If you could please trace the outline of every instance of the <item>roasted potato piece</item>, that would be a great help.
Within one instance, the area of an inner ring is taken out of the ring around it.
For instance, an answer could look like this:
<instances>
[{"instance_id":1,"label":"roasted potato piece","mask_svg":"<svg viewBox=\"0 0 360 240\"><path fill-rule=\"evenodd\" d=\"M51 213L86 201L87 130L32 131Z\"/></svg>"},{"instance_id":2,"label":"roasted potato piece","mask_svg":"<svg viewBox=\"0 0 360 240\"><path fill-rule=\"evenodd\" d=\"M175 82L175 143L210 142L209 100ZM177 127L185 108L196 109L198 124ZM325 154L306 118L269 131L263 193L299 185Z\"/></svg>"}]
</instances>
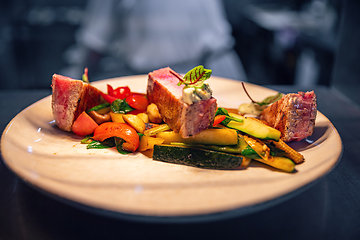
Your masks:
<instances>
[{"instance_id":1,"label":"roasted potato piece","mask_svg":"<svg viewBox=\"0 0 360 240\"><path fill-rule=\"evenodd\" d=\"M149 123L149 118L147 114L145 113L140 113L136 115L144 121L144 123Z\"/></svg>"},{"instance_id":2,"label":"roasted potato piece","mask_svg":"<svg viewBox=\"0 0 360 240\"><path fill-rule=\"evenodd\" d=\"M115 113L111 111L110 112L111 120L114 122L125 123L124 119L123 118L124 114L119 113Z\"/></svg>"},{"instance_id":3,"label":"roasted potato piece","mask_svg":"<svg viewBox=\"0 0 360 240\"><path fill-rule=\"evenodd\" d=\"M125 122L131 126L138 132L140 133L144 133L146 127L144 122L141 118L136 115L130 114L124 114L122 117Z\"/></svg>"},{"instance_id":4,"label":"roasted potato piece","mask_svg":"<svg viewBox=\"0 0 360 240\"><path fill-rule=\"evenodd\" d=\"M162 118L160 114L157 106L155 105L157 104L151 103L152 104L148 105L147 110L147 114L149 118L149 121L153 123L160 123L162 122Z\"/></svg>"}]
</instances>

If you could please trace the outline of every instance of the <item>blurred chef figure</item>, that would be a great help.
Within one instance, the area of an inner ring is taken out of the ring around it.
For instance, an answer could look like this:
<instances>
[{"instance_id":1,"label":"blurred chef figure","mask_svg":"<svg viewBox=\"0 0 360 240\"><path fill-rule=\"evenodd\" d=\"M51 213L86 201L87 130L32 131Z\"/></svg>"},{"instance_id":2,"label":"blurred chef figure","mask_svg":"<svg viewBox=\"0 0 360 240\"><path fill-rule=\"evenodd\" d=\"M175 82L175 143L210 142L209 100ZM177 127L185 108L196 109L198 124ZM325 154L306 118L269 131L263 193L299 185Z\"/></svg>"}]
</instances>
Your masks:
<instances>
[{"instance_id":1,"label":"blurred chef figure","mask_svg":"<svg viewBox=\"0 0 360 240\"><path fill-rule=\"evenodd\" d=\"M246 81L246 76L241 61L233 49L234 40L231 34L231 27L227 20L221 0L128 0L89 0L84 21L76 37L77 44L66 52L65 57L69 66L60 73L75 78L79 78L85 67L89 67L90 80L136 74L144 74L159 68L169 66L179 73L184 73L200 64L213 70L213 76L219 76L239 80Z\"/></svg>"}]
</instances>

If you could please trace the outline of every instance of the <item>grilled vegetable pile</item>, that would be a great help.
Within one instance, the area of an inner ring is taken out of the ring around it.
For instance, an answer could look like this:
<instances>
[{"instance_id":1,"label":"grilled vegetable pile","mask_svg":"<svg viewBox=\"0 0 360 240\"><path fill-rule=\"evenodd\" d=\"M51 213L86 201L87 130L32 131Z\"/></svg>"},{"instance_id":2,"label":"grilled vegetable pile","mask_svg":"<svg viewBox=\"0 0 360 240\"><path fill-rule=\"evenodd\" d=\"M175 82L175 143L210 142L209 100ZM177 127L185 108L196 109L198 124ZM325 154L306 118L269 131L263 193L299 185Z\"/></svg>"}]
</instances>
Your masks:
<instances>
[{"instance_id":1,"label":"grilled vegetable pile","mask_svg":"<svg viewBox=\"0 0 360 240\"><path fill-rule=\"evenodd\" d=\"M223 108L218 108L216 116L225 116L221 122L213 127L204 131L193 137L187 138L183 138L177 133L170 131L166 131L157 133L156 137L163 139L165 145L155 146L153 156L155 160L206 168L228 169L247 168L252 160L258 161L275 168L287 172L294 172L295 168L295 164L301 163L304 159L302 155L280 140L280 132L266 125L259 120L254 118L244 117L240 115L229 113Z\"/></svg>"},{"instance_id":2,"label":"grilled vegetable pile","mask_svg":"<svg viewBox=\"0 0 360 240\"><path fill-rule=\"evenodd\" d=\"M164 122L156 104L148 102L147 95L133 92L126 86L115 88L107 84L107 94L100 92L101 96L104 101L79 115L72 125L72 130L75 134L86 137L80 142L87 144L87 149L102 148L116 148L119 153L123 154L150 151L154 160L202 168L217 169L236 169L249 167L252 161L260 162L277 169L290 173L295 171L295 165L304 161L304 157L281 140L281 132L268 126L258 119L228 112L225 108L217 108L214 119L210 127L193 136L185 137L179 133L172 130L169 125Z\"/></svg>"}]
</instances>

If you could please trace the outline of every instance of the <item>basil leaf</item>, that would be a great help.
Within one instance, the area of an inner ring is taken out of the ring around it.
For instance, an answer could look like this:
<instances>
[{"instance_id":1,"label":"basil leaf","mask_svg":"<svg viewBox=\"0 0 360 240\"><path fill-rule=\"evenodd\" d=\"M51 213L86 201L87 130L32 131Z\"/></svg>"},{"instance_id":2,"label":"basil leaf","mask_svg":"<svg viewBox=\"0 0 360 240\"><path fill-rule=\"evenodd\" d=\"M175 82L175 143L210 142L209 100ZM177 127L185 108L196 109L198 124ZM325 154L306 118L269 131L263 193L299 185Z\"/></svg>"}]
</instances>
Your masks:
<instances>
[{"instance_id":1,"label":"basil leaf","mask_svg":"<svg viewBox=\"0 0 360 240\"><path fill-rule=\"evenodd\" d=\"M95 140L94 140L90 143L87 145L87 149L99 149L110 148L115 146L115 142L114 142L113 138L109 138L103 141L103 142Z\"/></svg>"},{"instance_id":2,"label":"basil leaf","mask_svg":"<svg viewBox=\"0 0 360 240\"><path fill-rule=\"evenodd\" d=\"M244 120L240 119L230 116L227 110L223 108L219 107L221 108L218 108L215 114L215 116L220 115L224 115L227 117L220 123L226 126L230 121L234 121L242 123L243 121Z\"/></svg>"},{"instance_id":3,"label":"basil leaf","mask_svg":"<svg viewBox=\"0 0 360 240\"><path fill-rule=\"evenodd\" d=\"M222 124L226 126L230 121L231 120L227 117L230 117L227 110L223 108L219 107L221 108L218 108L215 114L215 116L220 115L225 115L226 117L222 122Z\"/></svg>"},{"instance_id":4,"label":"basil leaf","mask_svg":"<svg viewBox=\"0 0 360 240\"><path fill-rule=\"evenodd\" d=\"M222 115L229 116L228 111L226 109L219 107L216 112L215 115L215 116L220 115Z\"/></svg>"},{"instance_id":5,"label":"basil leaf","mask_svg":"<svg viewBox=\"0 0 360 240\"><path fill-rule=\"evenodd\" d=\"M112 111L115 113L119 113L124 114L126 113L134 110L125 100L117 99L113 101L110 106Z\"/></svg>"}]
</instances>

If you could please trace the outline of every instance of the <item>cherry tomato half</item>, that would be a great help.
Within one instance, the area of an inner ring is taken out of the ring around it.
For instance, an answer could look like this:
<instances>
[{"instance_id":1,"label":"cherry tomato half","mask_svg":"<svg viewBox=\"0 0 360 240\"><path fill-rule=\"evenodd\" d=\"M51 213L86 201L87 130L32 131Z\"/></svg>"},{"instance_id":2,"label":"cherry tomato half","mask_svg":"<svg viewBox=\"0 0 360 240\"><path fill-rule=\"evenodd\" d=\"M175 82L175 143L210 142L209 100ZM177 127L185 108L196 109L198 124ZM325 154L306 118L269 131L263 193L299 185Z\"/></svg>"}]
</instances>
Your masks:
<instances>
[{"instance_id":1,"label":"cherry tomato half","mask_svg":"<svg viewBox=\"0 0 360 240\"><path fill-rule=\"evenodd\" d=\"M95 129L93 137L94 140L103 141L108 138L113 137L117 137L121 138L125 141L122 146L123 150L133 152L135 152L139 146L140 140L139 141L139 136L136 131L136 130L127 124L123 123L111 122L107 122L100 125Z\"/></svg>"},{"instance_id":2,"label":"cherry tomato half","mask_svg":"<svg viewBox=\"0 0 360 240\"><path fill-rule=\"evenodd\" d=\"M133 108L139 110L145 111L147 108L147 107L149 104L148 100L144 95L138 94L134 93L136 94L131 94L130 96L126 97L125 101Z\"/></svg>"},{"instance_id":3,"label":"cherry tomato half","mask_svg":"<svg viewBox=\"0 0 360 240\"><path fill-rule=\"evenodd\" d=\"M131 93L131 91L129 87L128 86L120 87L113 89L111 85L107 84L108 95L115 97L119 99L123 99L130 95Z\"/></svg>"}]
</instances>

